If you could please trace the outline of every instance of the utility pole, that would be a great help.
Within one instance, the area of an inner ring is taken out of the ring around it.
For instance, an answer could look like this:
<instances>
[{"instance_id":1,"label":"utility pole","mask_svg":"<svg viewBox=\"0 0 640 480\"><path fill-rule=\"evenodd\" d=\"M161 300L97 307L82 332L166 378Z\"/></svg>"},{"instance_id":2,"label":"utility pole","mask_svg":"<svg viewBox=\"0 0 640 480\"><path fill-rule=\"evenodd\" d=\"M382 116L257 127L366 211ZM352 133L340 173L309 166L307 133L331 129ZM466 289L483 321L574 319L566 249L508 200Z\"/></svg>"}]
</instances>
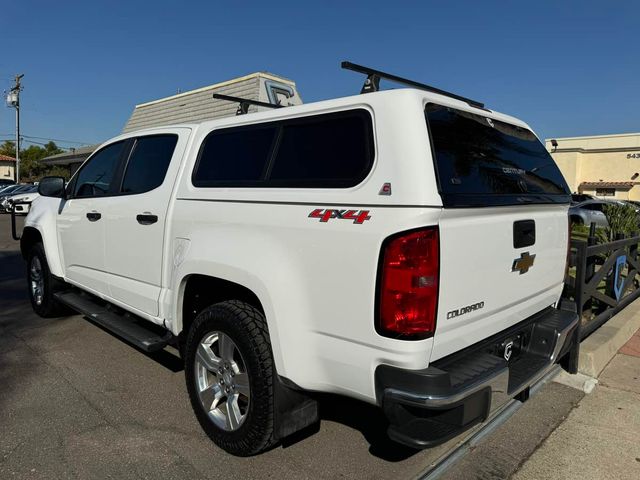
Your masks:
<instances>
[{"instance_id":1,"label":"utility pole","mask_svg":"<svg viewBox=\"0 0 640 480\"><path fill-rule=\"evenodd\" d=\"M15 159L16 157L15 179L16 183L19 183L20 173L20 161L19 157L20 147L20 92L22 89L21 80L24 76L24 74L15 75L15 83L7 96L7 106L15 108L16 112L16 152Z\"/></svg>"}]
</instances>

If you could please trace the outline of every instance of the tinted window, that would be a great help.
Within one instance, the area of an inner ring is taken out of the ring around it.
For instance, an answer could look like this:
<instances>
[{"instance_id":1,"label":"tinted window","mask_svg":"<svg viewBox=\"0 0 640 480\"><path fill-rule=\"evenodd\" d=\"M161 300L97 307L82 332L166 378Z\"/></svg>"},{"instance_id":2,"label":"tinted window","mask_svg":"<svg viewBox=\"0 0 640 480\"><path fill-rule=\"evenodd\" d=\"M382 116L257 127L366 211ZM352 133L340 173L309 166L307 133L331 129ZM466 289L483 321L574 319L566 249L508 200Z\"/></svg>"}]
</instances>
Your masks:
<instances>
[{"instance_id":1,"label":"tinted window","mask_svg":"<svg viewBox=\"0 0 640 480\"><path fill-rule=\"evenodd\" d=\"M225 186L306 187L336 188L353 186L362 181L371 169L374 153L372 128L370 115L364 109L274 122L252 126L214 131L205 139L193 178L194 186Z\"/></svg>"},{"instance_id":2,"label":"tinted window","mask_svg":"<svg viewBox=\"0 0 640 480\"><path fill-rule=\"evenodd\" d=\"M114 174L124 146L124 142L117 142L106 147L92 156L79 172L75 181L74 196L82 197L95 196L101 196L105 195L109 192Z\"/></svg>"},{"instance_id":3,"label":"tinted window","mask_svg":"<svg viewBox=\"0 0 640 480\"><path fill-rule=\"evenodd\" d=\"M328 118L322 117L287 124L283 126L282 134L270 178L274 185L317 186L348 187L356 184L363 180L370 168L372 161L372 142L368 127L368 114L361 112L354 112Z\"/></svg>"},{"instance_id":4,"label":"tinted window","mask_svg":"<svg viewBox=\"0 0 640 480\"><path fill-rule=\"evenodd\" d=\"M445 204L472 205L557 201L570 202L568 187L560 171L544 146L531 131L524 128L475 114L429 103L425 110L429 128L441 193Z\"/></svg>"},{"instance_id":5,"label":"tinted window","mask_svg":"<svg viewBox=\"0 0 640 480\"><path fill-rule=\"evenodd\" d=\"M617 191L613 188L599 188L595 191L596 196L602 197L600 196L615 196L616 192Z\"/></svg>"},{"instance_id":6,"label":"tinted window","mask_svg":"<svg viewBox=\"0 0 640 480\"><path fill-rule=\"evenodd\" d=\"M589 203L591 204L586 204L581 207L582 208L588 210L594 211L598 211L602 212L603 210L603 204L597 203Z\"/></svg>"},{"instance_id":7,"label":"tinted window","mask_svg":"<svg viewBox=\"0 0 640 480\"><path fill-rule=\"evenodd\" d=\"M205 186L214 183L234 182L235 183L262 181L278 127L272 126L256 126L248 128L230 129L215 131L206 138L202 148L194 176L194 186Z\"/></svg>"},{"instance_id":8,"label":"tinted window","mask_svg":"<svg viewBox=\"0 0 640 480\"><path fill-rule=\"evenodd\" d=\"M122 193L141 193L149 191L160 186L163 182L171 159L178 139L177 135L157 135L137 138L128 162L123 180L122 189Z\"/></svg>"}]
</instances>

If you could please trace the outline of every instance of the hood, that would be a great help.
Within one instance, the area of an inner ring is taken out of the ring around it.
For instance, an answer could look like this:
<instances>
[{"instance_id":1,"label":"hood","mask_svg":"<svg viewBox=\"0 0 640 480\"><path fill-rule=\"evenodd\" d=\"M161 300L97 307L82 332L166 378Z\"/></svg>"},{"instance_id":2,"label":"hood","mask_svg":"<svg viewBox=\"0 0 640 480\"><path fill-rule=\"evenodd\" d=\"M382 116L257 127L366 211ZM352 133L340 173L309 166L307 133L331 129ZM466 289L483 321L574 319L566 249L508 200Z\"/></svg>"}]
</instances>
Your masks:
<instances>
[{"instance_id":1,"label":"hood","mask_svg":"<svg viewBox=\"0 0 640 480\"><path fill-rule=\"evenodd\" d=\"M19 202L31 202L36 199L35 198L39 197L39 195L37 192L35 192L27 194L18 194L10 197L9 200L14 203Z\"/></svg>"}]
</instances>

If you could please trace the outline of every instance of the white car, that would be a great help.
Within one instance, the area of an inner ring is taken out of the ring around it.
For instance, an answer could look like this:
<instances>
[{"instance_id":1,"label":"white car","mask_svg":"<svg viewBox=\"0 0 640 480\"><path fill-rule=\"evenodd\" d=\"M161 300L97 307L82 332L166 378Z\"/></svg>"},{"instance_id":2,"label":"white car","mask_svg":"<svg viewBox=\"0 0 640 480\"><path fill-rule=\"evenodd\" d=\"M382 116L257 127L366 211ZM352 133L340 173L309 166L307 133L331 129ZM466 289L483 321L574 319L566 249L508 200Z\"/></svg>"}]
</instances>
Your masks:
<instances>
[{"instance_id":1,"label":"white car","mask_svg":"<svg viewBox=\"0 0 640 480\"><path fill-rule=\"evenodd\" d=\"M152 351L174 343L184 357L187 389L198 421L217 445L238 456L255 454L319 419L315 391L336 393L381 406L389 420L389 437L413 447L428 447L442 442L485 420L493 409L514 397L526 400L530 386L558 363L575 359L577 314L560 302L567 257L569 192L563 177L543 145L523 121L491 110L478 102L396 77L387 77L413 87L376 92L382 72L347 65L369 75L363 91L371 93L189 124L153 128L124 134L106 142L80 167L65 189L62 177L41 180L39 201L33 204L20 242L28 267L28 287L33 309L42 316L60 315L63 305L75 309L140 348Z\"/></svg>"},{"instance_id":2,"label":"white car","mask_svg":"<svg viewBox=\"0 0 640 480\"><path fill-rule=\"evenodd\" d=\"M15 211L16 214L26 215L29 212L31 205L40 195L37 191L33 191L29 193L19 194L6 198L7 203L6 208L7 212Z\"/></svg>"}]
</instances>

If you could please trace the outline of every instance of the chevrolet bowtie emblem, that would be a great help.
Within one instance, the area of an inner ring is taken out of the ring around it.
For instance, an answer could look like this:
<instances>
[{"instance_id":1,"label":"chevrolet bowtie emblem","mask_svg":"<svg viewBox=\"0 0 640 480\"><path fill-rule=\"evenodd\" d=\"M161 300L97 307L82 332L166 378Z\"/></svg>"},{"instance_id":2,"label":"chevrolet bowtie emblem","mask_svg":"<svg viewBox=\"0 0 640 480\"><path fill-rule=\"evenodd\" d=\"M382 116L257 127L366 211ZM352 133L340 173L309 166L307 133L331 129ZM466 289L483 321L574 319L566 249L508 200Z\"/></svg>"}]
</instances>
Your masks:
<instances>
[{"instance_id":1,"label":"chevrolet bowtie emblem","mask_svg":"<svg viewBox=\"0 0 640 480\"><path fill-rule=\"evenodd\" d=\"M521 275L527 272L533 266L536 255L530 255L528 251L521 254L520 258L514 259L512 267L512 272L519 271L520 276Z\"/></svg>"}]
</instances>

